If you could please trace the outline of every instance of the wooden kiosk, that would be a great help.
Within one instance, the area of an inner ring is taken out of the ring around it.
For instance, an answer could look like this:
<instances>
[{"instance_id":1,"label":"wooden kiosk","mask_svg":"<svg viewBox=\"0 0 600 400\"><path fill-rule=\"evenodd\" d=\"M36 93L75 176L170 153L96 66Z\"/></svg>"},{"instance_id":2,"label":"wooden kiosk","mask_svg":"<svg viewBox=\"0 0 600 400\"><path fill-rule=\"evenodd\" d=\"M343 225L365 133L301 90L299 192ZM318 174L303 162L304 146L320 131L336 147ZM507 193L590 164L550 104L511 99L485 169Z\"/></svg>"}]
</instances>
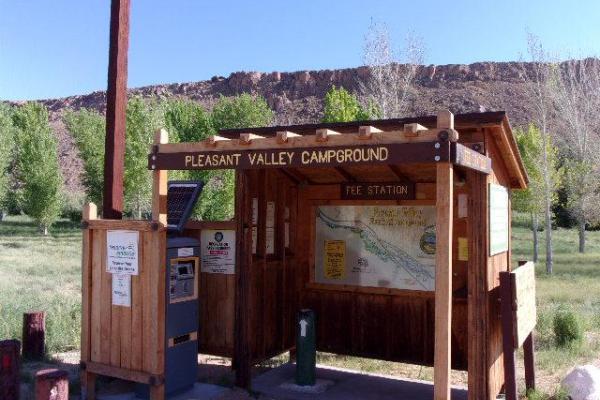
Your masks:
<instances>
[{"instance_id":1,"label":"wooden kiosk","mask_svg":"<svg viewBox=\"0 0 600 400\"><path fill-rule=\"evenodd\" d=\"M500 272L511 270L510 231L510 190L526 188L528 180L505 112L492 112L455 115L445 110L433 116L375 121L226 130L200 143L168 143L166 132L158 132L148 162L154 176L152 222L95 220L95 212L88 208L84 216L82 365L84 388L92 399L95 375L107 375L152 384L151 398L163 398L161 355L164 351L164 275L159 272L164 263L167 170L235 169L236 178L234 222L189 222L187 234L199 237L204 229L235 229L235 274L201 273L199 352L233 357L237 386L250 387L252 365L294 348L296 313L305 307L315 311L317 318L317 348L321 351L434 366L435 399L450 399L450 368L467 370L469 400L495 399L505 384L500 296ZM131 277L131 308L110 304L110 275L106 271L106 231L114 228L140 231L139 274ZM400 248L388 229L398 225L409 246ZM374 254L356 255L350 243L360 243ZM398 268L389 276L379 270L378 260ZM333 229L349 242L323 236Z\"/></svg>"}]
</instances>

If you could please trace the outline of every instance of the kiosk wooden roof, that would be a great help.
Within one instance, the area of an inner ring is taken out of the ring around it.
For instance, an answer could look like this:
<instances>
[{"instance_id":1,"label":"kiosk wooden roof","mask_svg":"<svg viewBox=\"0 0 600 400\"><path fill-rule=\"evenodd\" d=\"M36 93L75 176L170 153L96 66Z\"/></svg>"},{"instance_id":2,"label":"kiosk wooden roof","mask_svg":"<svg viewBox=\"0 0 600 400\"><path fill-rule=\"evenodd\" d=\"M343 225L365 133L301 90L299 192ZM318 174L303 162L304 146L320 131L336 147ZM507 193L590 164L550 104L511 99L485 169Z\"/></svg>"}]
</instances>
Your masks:
<instances>
[{"instance_id":1,"label":"kiosk wooden roof","mask_svg":"<svg viewBox=\"0 0 600 400\"><path fill-rule=\"evenodd\" d=\"M199 237L204 229L235 229L236 240L235 275L201 273L199 352L233 357L237 386L250 387L252 365L295 347L296 312L303 308L312 308L317 316L317 349L322 351L434 366L435 399L450 399L450 367L467 370L469 400L494 399L504 384L502 336L499 301L500 272L511 270L510 242L504 251L491 253L489 209L490 183L516 190L527 186L527 177L505 112L495 112L453 115L445 110L435 116L330 124L311 124L220 131L217 135L197 143L169 143L166 131L158 131L147 162L153 173L152 222L94 220L94 212L87 217L84 238L84 263L82 353L88 377L96 373L153 383L152 397L160 399L164 366L158 357L144 357L164 352L164 276L155 272L165 260L167 170L235 169L235 221L189 222L186 234ZM435 209L435 291L324 284L315 281L315 210L322 205L378 205L425 206ZM143 239L141 276L132 278L133 304L131 310L123 311L104 298L111 277L101 268L107 228L140 230ZM345 198L340 188L360 183L410 183L415 188L412 197ZM84 386L93 388L93 380L85 379Z\"/></svg>"}]
</instances>

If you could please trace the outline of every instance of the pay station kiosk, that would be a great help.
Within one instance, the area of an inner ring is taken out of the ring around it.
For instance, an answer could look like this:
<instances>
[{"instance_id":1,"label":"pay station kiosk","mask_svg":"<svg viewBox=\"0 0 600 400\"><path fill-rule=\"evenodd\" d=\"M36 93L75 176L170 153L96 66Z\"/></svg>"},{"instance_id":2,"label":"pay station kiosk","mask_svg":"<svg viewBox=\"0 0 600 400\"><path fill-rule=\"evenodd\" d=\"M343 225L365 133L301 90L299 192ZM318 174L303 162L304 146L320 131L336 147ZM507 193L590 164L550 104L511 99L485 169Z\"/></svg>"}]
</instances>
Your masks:
<instances>
[{"instance_id":1,"label":"pay station kiosk","mask_svg":"<svg viewBox=\"0 0 600 400\"><path fill-rule=\"evenodd\" d=\"M197 201L203 186L203 182L185 181L170 181L168 185L167 200L167 241L166 264L166 297L165 372L165 394L168 396L190 388L197 379L197 366L199 315L198 293L200 269L199 261L200 253L200 243L197 239L181 236L186 223ZM147 396L148 390L147 385L142 385L137 393Z\"/></svg>"}]
</instances>

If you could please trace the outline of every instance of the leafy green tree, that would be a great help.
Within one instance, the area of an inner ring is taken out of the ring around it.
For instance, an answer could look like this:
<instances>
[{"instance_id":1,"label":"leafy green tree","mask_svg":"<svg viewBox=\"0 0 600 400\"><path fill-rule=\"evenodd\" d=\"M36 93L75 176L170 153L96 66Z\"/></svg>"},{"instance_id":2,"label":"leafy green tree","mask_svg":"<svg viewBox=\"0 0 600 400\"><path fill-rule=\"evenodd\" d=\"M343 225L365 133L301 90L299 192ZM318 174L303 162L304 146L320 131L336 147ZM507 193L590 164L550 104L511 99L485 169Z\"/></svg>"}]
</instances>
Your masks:
<instances>
[{"instance_id":1,"label":"leafy green tree","mask_svg":"<svg viewBox=\"0 0 600 400\"><path fill-rule=\"evenodd\" d=\"M231 98L221 97L215 105L211 114L213 130L267 126L271 124L273 117L273 112L262 97L254 97L249 94L245 93ZM217 170L208 172L207 183L200 200L199 210L201 218L205 220L224 220L231 219L234 214L234 190L235 178L233 170Z\"/></svg>"},{"instance_id":2,"label":"leafy green tree","mask_svg":"<svg viewBox=\"0 0 600 400\"><path fill-rule=\"evenodd\" d=\"M86 192L87 198L97 204L102 204L103 180L104 149L105 131L105 118L97 112L85 109L77 111L70 111L66 113L64 120L66 127L73 137L84 165L83 182Z\"/></svg>"},{"instance_id":3,"label":"leafy green tree","mask_svg":"<svg viewBox=\"0 0 600 400\"><path fill-rule=\"evenodd\" d=\"M141 219L144 213L149 212L151 207L152 183L152 176L148 168L148 156L153 140L154 133L163 123L163 118L159 104L144 101L141 97L134 97L128 101L127 111L124 186L126 211L131 212L136 218Z\"/></svg>"},{"instance_id":4,"label":"leafy green tree","mask_svg":"<svg viewBox=\"0 0 600 400\"><path fill-rule=\"evenodd\" d=\"M370 99L366 107L362 107L356 96L352 94L342 87L338 89L333 85L326 94L324 102L324 115L322 121L326 123L337 122L342 122L357 121L375 119L380 117L379 109L374 101Z\"/></svg>"},{"instance_id":5,"label":"leafy green tree","mask_svg":"<svg viewBox=\"0 0 600 400\"><path fill-rule=\"evenodd\" d=\"M211 116L215 130L237 128L244 128L266 126L270 124L273 118L273 112L269 107L265 99L259 96L255 97L247 93L244 93L234 97L221 97L215 105L212 111Z\"/></svg>"},{"instance_id":6,"label":"leafy green tree","mask_svg":"<svg viewBox=\"0 0 600 400\"><path fill-rule=\"evenodd\" d=\"M18 177L23 186L24 211L38 223L42 232L46 235L50 226L57 220L60 214L61 204L62 177L59 164L57 139L50 128L47 109L39 103L31 102L16 109L12 116L13 123L17 130L15 137L16 151L16 166Z\"/></svg>"},{"instance_id":7,"label":"leafy green tree","mask_svg":"<svg viewBox=\"0 0 600 400\"><path fill-rule=\"evenodd\" d=\"M13 158L14 142L14 130L11 115L12 111L10 107L4 103L0 103L0 222L8 206L8 202L10 190L10 180L11 174L9 168Z\"/></svg>"},{"instance_id":8,"label":"leafy green tree","mask_svg":"<svg viewBox=\"0 0 600 400\"><path fill-rule=\"evenodd\" d=\"M538 244L539 218L544 215L546 194L545 173L542 160L545 154L548 167L548 176L550 184L550 196L553 204L557 199L557 190L560 184L562 171L558 166L558 151L549 137L544 139L540 130L535 124L531 124L525 129L519 129L515 130L517 142L522 159L529 178L528 188L514 192L512 199L514 209L531 215L531 228L533 235L533 258L537 263L538 257ZM545 229L552 229L548 225ZM544 144L547 148L544 153Z\"/></svg>"}]
</instances>

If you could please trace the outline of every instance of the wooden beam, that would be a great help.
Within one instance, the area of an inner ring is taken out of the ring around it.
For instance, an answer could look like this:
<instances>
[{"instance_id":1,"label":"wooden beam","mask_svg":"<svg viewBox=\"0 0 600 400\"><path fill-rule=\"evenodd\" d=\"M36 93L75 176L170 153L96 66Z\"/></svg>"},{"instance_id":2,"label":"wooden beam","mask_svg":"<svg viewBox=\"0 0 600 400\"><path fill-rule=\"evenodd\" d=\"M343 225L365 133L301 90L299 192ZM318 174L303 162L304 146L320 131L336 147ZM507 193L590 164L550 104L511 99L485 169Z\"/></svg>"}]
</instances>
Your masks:
<instances>
[{"instance_id":1,"label":"wooden beam","mask_svg":"<svg viewBox=\"0 0 600 400\"><path fill-rule=\"evenodd\" d=\"M228 142L232 141L232 140L228 138L215 135L212 135L205 139L205 143L209 146L215 146L220 142Z\"/></svg>"},{"instance_id":2,"label":"wooden beam","mask_svg":"<svg viewBox=\"0 0 600 400\"><path fill-rule=\"evenodd\" d=\"M90 333L91 319L92 269L91 260L92 236L92 230L88 229L84 229L82 233L82 314L81 319L82 323L81 332L81 344L80 361L87 362L91 361L91 331ZM82 393L86 395L88 400L95 400L95 389L96 375L89 371L81 370L80 377ZM82 226L88 225L89 221L93 221L97 219L97 206L93 203L88 203L84 205L82 213Z\"/></svg>"},{"instance_id":3,"label":"wooden beam","mask_svg":"<svg viewBox=\"0 0 600 400\"><path fill-rule=\"evenodd\" d=\"M298 183L314 184L314 182L299 171L298 169L294 168L281 168L280 171L282 172L292 180Z\"/></svg>"},{"instance_id":4,"label":"wooden beam","mask_svg":"<svg viewBox=\"0 0 600 400\"><path fill-rule=\"evenodd\" d=\"M438 129L454 129L454 115L448 110L442 110L437 113L437 122L436 124Z\"/></svg>"},{"instance_id":5,"label":"wooden beam","mask_svg":"<svg viewBox=\"0 0 600 400\"><path fill-rule=\"evenodd\" d=\"M152 220L167 226L167 194L168 174L168 170L154 170L153 173L152 207ZM155 145L168 143L168 135L167 131L163 129L160 129L155 132L154 143Z\"/></svg>"},{"instance_id":6,"label":"wooden beam","mask_svg":"<svg viewBox=\"0 0 600 400\"><path fill-rule=\"evenodd\" d=\"M297 137L301 136L301 135L288 131L278 131L276 134L276 142L279 144L287 143L290 138Z\"/></svg>"},{"instance_id":7,"label":"wooden beam","mask_svg":"<svg viewBox=\"0 0 600 400\"><path fill-rule=\"evenodd\" d=\"M383 131L382 130L372 126L359 126L358 138L362 140L366 140L371 139L374 133L380 133Z\"/></svg>"},{"instance_id":8,"label":"wooden beam","mask_svg":"<svg viewBox=\"0 0 600 400\"><path fill-rule=\"evenodd\" d=\"M417 123L411 123L407 124L404 124L404 128L403 132L406 137L415 137L419 135L419 132L428 130L427 129L427 128Z\"/></svg>"},{"instance_id":9,"label":"wooden beam","mask_svg":"<svg viewBox=\"0 0 600 400\"><path fill-rule=\"evenodd\" d=\"M391 171L397 178L397 179L401 181L410 182L410 179L407 178L405 174L402 173L397 165L389 164L388 163L388 167Z\"/></svg>"},{"instance_id":10,"label":"wooden beam","mask_svg":"<svg viewBox=\"0 0 600 400\"><path fill-rule=\"evenodd\" d=\"M316 141L319 142L326 142L330 136L337 136L342 134L338 132L330 129L317 129L316 132Z\"/></svg>"},{"instance_id":11,"label":"wooden beam","mask_svg":"<svg viewBox=\"0 0 600 400\"><path fill-rule=\"evenodd\" d=\"M243 144L249 144L253 141L251 140L260 139L264 139L265 137L251 133L243 133L241 134L240 135L240 143Z\"/></svg>"},{"instance_id":12,"label":"wooden beam","mask_svg":"<svg viewBox=\"0 0 600 400\"><path fill-rule=\"evenodd\" d=\"M350 182L356 182L356 178L352 175L346 170L342 167L335 167L336 172L342 176L345 181Z\"/></svg>"},{"instance_id":13,"label":"wooden beam","mask_svg":"<svg viewBox=\"0 0 600 400\"><path fill-rule=\"evenodd\" d=\"M451 163L445 162L437 164L436 183L436 264L435 287L435 332L434 355L434 400L450 400L451 344L452 298L452 242L453 220L453 168Z\"/></svg>"},{"instance_id":14,"label":"wooden beam","mask_svg":"<svg viewBox=\"0 0 600 400\"><path fill-rule=\"evenodd\" d=\"M121 219L123 210L123 186L125 147L126 113L127 101L127 74L129 35L129 20L130 4L129 0L112 0L111 7L109 56L106 121L103 200L103 219Z\"/></svg>"}]
</instances>

